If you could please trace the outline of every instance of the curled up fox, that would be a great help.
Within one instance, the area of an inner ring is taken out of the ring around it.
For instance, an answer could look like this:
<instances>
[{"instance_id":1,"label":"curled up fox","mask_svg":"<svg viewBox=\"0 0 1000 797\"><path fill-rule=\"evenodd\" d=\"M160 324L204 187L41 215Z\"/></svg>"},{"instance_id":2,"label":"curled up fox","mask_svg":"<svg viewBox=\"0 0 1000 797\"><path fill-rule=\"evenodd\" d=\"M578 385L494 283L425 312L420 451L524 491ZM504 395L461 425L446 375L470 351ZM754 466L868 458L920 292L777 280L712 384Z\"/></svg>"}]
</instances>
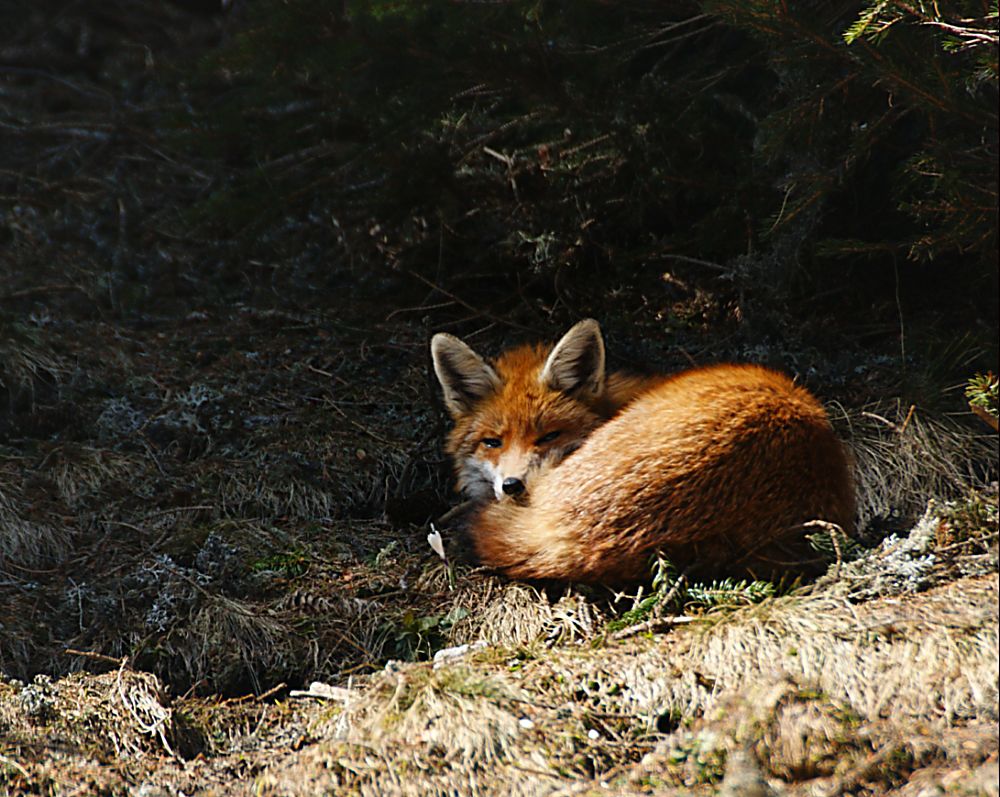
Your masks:
<instances>
[{"instance_id":1,"label":"curled up fox","mask_svg":"<svg viewBox=\"0 0 1000 797\"><path fill-rule=\"evenodd\" d=\"M605 372L605 347L598 323L590 318L577 324L553 346L529 345L509 350L489 363L456 337L440 332L431 341L433 365L454 425L445 446L453 461L458 488L474 501L467 529L480 562L515 578L618 584L646 579L657 552L693 572L770 574L803 568L812 553L804 539L818 520L853 532L854 492L849 459L818 399L783 375L758 365L714 364L669 376L643 377Z\"/></svg>"}]
</instances>

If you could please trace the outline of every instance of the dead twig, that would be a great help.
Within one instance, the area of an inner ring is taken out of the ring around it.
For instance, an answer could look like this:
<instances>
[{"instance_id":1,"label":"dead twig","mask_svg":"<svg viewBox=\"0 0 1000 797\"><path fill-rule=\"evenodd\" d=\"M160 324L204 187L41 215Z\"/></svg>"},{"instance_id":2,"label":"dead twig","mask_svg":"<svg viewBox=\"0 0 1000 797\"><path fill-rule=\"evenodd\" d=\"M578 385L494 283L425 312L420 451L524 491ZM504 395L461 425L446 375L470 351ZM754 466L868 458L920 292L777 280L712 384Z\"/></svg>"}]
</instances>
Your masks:
<instances>
[{"instance_id":1,"label":"dead twig","mask_svg":"<svg viewBox=\"0 0 1000 797\"><path fill-rule=\"evenodd\" d=\"M840 525L832 522L819 519L814 519L801 524L800 528L804 529L815 528L819 528L828 532L833 546L836 557L836 565L834 577L839 579L842 563L843 565L843 554L840 541L841 537L847 540L849 536Z\"/></svg>"},{"instance_id":2,"label":"dead twig","mask_svg":"<svg viewBox=\"0 0 1000 797\"><path fill-rule=\"evenodd\" d=\"M1000 431L1000 422L998 422L998 418L993 416L984 408L977 405L970 405L970 408L974 414L992 428L994 432Z\"/></svg>"},{"instance_id":3,"label":"dead twig","mask_svg":"<svg viewBox=\"0 0 1000 797\"><path fill-rule=\"evenodd\" d=\"M314 681L310 685L308 690L291 690L289 693L290 697L297 698L302 698L306 697L324 700L335 700L346 704L350 702L351 692L350 686L346 688L330 685L323 682Z\"/></svg>"},{"instance_id":4,"label":"dead twig","mask_svg":"<svg viewBox=\"0 0 1000 797\"><path fill-rule=\"evenodd\" d=\"M662 598L658 600L653 609L653 616L641 623L622 629L612 634L612 639L623 639L646 632L653 632L678 625L693 622L695 618L683 615L662 616L663 609L670 604L687 582L688 567L684 569Z\"/></svg>"},{"instance_id":5,"label":"dead twig","mask_svg":"<svg viewBox=\"0 0 1000 797\"><path fill-rule=\"evenodd\" d=\"M119 668L124 667L127 661L127 657L113 657L92 651L83 651L71 648L64 649L64 654L87 658L104 663L111 664Z\"/></svg>"},{"instance_id":6,"label":"dead twig","mask_svg":"<svg viewBox=\"0 0 1000 797\"><path fill-rule=\"evenodd\" d=\"M896 423L878 414L867 411L861 411L860 415L867 418L881 422L898 434L902 435L912 418L915 412L915 405L911 405L902 425Z\"/></svg>"},{"instance_id":7,"label":"dead twig","mask_svg":"<svg viewBox=\"0 0 1000 797\"><path fill-rule=\"evenodd\" d=\"M902 435L905 431L913 416L915 411L915 404L911 404L905 419L902 425L899 430L899 434Z\"/></svg>"},{"instance_id":8,"label":"dead twig","mask_svg":"<svg viewBox=\"0 0 1000 797\"><path fill-rule=\"evenodd\" d=\"M475 499L468 499L449 510L439 517L435 522L443 527L445 526L456 517L470 510L477 502Z\"/></svg>"},{"instance_id":9,"label":"dead twig","mask_svg":"<svg viewBox=\"0 0 1000 797\"><path fill-rule=\"evenodd\" d=\"M729 273L733 270L716 263L702 259L677 254L667 253L661 253L657 256L660 258L674 260L681 262L704 267L722 273Z\"/></svg>"},{"instance_id":10,"label":"dead twig","mask_svg":"<svg viewBox=\"0 0 1000 797\"><path fill-rule=\"evenodd\" d=\"M52 293L58 293L79 292L90 298L89 294L82 287L72 284L54 284L50 285L40 286L20 290L5 294L0 296L0 301L7 301L26 298L31 298Z\"/></svg>"},{"instance_id":11,"label":"dead twig","mask_svg":"<svg viewBox=\"0 0 1000 797\"><path fill-rule=\"evenodd\" d=\"M239 697L227 699L223 704L240 704L250 702L263 702L283 690L287 688L287 683L282 682L260 694L250 694Z\"/></svg>"}]
</instances>

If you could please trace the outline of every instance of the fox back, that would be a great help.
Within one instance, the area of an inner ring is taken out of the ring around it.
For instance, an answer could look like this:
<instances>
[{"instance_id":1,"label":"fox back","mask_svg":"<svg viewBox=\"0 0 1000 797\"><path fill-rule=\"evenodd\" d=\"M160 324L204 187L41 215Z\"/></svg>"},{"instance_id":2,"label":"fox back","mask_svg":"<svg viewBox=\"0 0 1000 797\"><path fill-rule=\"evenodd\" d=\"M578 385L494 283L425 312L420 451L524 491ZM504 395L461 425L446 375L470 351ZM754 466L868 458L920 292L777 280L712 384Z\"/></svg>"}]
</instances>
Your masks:
<instances>
[{"instance_id":1,"label":"fox back","mask_svg":"<svg viewBox=\"0 0 1000 797\"><path fill-rule=\"evenodd\" d=\"M456 424L448 443L461 489L480 502L468 529L480 561L513 577L618 584L647 578L652 556L661 552L677 566L704 573L735 572L763 575L806 569L810 553L804 539L812 521L835 524L848 533L853 531L854 493L849 460L819 401L780 373L754 365L716 365L649 380L604 374L604 349L597 323L589 320L576 325L554 348L531 347L513 350L489 365L456 339L434 337L434 365Z\"/></svg>"}]
</instances>

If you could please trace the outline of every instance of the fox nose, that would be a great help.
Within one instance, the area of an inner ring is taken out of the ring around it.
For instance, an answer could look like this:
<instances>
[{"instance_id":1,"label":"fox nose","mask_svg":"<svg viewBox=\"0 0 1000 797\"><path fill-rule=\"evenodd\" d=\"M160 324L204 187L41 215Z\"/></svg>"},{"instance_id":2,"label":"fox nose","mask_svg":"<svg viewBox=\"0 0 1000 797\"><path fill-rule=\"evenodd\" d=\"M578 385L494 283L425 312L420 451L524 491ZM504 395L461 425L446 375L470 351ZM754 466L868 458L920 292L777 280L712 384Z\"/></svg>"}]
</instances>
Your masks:
<instances>
[{"instance_id":1,"label":"fox nose","mask_svg":"<svg viewBox=\"0 0 1000 797\"><path fill-rule=\"evenodd\" d=\"M515 496L521 494L525 489L524 483L519 479L515 477L507 477L502 484L502 490L505 495Z\"/></svg>"}]
</instances>

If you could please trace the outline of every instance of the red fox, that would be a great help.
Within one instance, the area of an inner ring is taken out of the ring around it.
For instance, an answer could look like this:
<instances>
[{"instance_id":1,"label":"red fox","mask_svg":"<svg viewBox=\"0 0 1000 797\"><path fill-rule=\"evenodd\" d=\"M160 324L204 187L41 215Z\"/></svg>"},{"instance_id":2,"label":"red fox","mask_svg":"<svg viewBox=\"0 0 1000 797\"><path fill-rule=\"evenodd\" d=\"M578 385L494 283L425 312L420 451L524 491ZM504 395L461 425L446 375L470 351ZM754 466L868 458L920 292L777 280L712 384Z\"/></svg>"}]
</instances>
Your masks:
<instances>
[{"instance_id":1,"label":"red fox","mask_svg":"<svg viewBox=\"0 0 1000 797\"><path fill-rule=\"evenodd\" d=\"M454 427L445 446L454 463L458 489L477 502L468 529L479 561L514 578L620 584L649 578L651 558L658 552L692 572L773 574L786 569L804 569L809 550L803 539L810 521L825 521L853 533L855 502L850 462L819 401L781 374L760 366L725 364L698 368L671 376L641 377L605 372L605 348L598 323L589 318L576 324L554 347L528 345L513 349L488 363L458 338L440 332L431 340L432 359Z\"/></svg>"}]
</instances>

